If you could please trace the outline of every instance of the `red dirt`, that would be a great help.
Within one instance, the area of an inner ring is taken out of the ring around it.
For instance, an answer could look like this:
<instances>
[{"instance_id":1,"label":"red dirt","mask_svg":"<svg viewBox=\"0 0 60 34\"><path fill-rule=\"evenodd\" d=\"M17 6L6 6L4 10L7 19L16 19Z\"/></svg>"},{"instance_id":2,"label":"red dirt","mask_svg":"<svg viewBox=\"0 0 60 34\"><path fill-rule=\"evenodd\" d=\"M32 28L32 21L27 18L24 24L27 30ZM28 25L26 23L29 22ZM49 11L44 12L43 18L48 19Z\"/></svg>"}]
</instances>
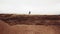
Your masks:
<instances>
[{"instance_id":1,"label":"red dirt","mask_svg":"<svg viewBox=\"0 0 60 34\"><path fill-rule=\"evenodd\" d=\"M8 32L9 25L3 21L0 20L0 34L7 34Z\"/></svg>"},{"instance_id":2,"label":"red dirt","mask_svg":"<svg viewBox=\"0 0 60 34\"><path fill-rule=\"evenodd\" d=\"M9 14L0 14L0 20L2 20L7 23L11 25L21 24L30 25L60 25L60 15L21 15Z\"/></svg>"},{"instance_id":3,"label":"red dirt","mask_svg":"<svg viewBox=\"0 0 60 34\"><path fill-rule=\"evenodd\" d=\"M60 34L60 29L59 29L55 26L51 26L39 25L13 25L15 26L11 26L9 30L9 34Z\"/></svg>"},{"instance_id":4,"label":"red dirt","mask_svg":"<svg viewBox=\"0 0 60 34\"><path fill-rule=\"evenodd\" d=\"M0 34L60 34L60 15L21 15L7 14L0 14Z\"/></svg>"}]
</instances>

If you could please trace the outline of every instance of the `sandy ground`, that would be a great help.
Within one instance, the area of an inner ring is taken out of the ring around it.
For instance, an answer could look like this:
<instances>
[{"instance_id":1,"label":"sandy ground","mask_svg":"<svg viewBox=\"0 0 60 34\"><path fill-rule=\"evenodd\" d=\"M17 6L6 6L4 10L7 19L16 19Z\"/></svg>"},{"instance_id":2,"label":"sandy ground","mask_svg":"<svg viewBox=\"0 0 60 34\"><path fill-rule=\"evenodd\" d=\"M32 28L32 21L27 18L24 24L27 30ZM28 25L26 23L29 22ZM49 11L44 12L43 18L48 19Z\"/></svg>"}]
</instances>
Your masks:
<instances>
[{"instance_id":1,"label":"sandy ground","mask_svg":"<svg viewBox=\"0 0 60 34\"><path fill-rule=\"evenodd\" d=\"M9 34L60 34L60 31L59 27L55 26L50 26L38 25L13 25L15 26L11 26L9 30Z\"/></svg>"},{"instance_id":2,"label":"sandy ground","mask_svg":"<svg viewBox=\"0 0 60 34\"><path fill-rule=\"evenodd\" d=\"M52 25L48 25L50 26L46 25L15 25L11 26L4 22L0 20L0 34L60 34L60 26Z\"/></svg>"}]
</instances>

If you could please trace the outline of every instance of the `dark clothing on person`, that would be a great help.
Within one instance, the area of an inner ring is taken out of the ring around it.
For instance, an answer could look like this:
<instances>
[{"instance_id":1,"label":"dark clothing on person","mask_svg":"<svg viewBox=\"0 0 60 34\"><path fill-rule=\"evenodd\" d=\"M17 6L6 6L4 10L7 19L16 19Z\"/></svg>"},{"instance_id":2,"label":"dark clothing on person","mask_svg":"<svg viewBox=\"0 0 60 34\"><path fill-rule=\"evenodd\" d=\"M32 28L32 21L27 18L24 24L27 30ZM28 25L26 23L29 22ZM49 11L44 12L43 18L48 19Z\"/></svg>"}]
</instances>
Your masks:
<instances>
[{"instance_id":1,"label":"dark clothing on person","mask_svg":"<svg viewBox=\"0 0 60 34\"><path fill-rule=\"evenodd\" d=\"M30 10L29 13L30 14L31 14Z\"/></svg>"}]
</instances>

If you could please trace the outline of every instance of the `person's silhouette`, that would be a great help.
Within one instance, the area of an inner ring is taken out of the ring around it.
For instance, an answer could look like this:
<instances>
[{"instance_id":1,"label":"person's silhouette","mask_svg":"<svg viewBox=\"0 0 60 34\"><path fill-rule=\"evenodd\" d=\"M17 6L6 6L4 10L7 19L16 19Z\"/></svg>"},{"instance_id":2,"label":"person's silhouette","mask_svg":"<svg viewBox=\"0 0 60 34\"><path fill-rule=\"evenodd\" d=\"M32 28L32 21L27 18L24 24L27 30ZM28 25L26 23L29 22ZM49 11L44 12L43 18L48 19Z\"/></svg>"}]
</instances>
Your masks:
<instances>
[{"instance_id":1,"label":"person's silhouette","mask_svg":"<svg viewBox=\"0 0 60 34\"><path fill-rule=\"evenodd\" d=\"M31 11L29 11L29 14L31 14Z\"/></svg>"}]
</instances>

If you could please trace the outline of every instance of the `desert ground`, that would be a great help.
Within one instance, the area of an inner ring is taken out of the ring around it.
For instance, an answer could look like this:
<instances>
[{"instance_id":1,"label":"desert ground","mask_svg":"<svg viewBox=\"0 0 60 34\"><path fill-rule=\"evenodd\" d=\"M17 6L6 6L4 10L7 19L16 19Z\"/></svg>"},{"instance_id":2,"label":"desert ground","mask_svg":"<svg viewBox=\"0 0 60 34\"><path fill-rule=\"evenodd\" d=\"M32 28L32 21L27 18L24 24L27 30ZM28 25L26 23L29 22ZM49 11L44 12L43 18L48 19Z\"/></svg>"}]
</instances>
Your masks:
<instances>
[{"instance_id":1,"label":"desert ground","mask_svg":"<svg viewBox=\"0 0 60 34\"><path fill-rule=\"evenodd\" d=\"M0 34L60 34L60 15L23 15L9 14L0 14Z\"/></svg>"}]
</instances>

